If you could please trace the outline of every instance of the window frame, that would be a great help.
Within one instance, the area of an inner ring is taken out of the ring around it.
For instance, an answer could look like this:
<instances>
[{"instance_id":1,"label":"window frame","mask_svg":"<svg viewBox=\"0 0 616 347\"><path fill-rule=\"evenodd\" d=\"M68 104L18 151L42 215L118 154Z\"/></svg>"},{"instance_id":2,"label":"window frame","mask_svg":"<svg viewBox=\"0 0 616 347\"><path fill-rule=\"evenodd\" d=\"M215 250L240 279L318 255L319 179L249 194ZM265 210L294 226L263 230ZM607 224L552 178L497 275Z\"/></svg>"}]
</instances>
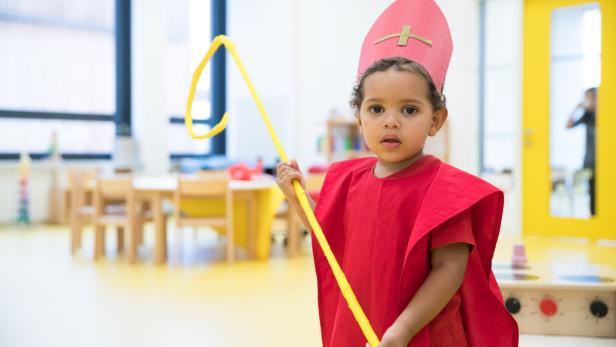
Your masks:
<instances>
[{"instance_id":1,"label":"window frame","mask_svg":"<svg viewBox=\"0 0 616 347\"><path fill-rule=\"evenodd\" d=\"M53 120L106 121L114 122L116 136L132 136L131 91L131 0L115 0L115 14L114 23L116 55L116 82L115 86L116 100L116 110L114 114L90 114L0 109L0 118ZM212 127L221 120L226 108L226 52L222 49L213 56L211 67L212 75L212 117L206 120L193 120L197 124L208 124ZM186 158L200 159L215 156L226 155L226 130L212 139L210 152L201 154L191 153L169 153L170 160L176 160ZM226 34L226 19L227 5L226 0L211 0L212 32L212 40L216 35ZM112 160L112 153L60 153L63 160ZM0 152L0 160L17 160L21 153ZM48 158L49 154L42 152L28 152L34 161ZM184 123L184 116L173 116L169 120L170 125ZM48 23L44 25L65 25L57 22ZM75 27L75 23L65 23L70 27ZM100 28L89 28L89 30L100 30Z\"/></svg>"},{"instance_id":2,"label":"window frame","mask_svg":"<svg viewBox=\"0 0 616 347\"><path fill-rule=\"evenodd\" d=\"M226 87L226 50L220 49L213 56L210 64L211 74L210 100L211 104L211 116L207 119L193 119L193 124L202 124L209 125L211 129L220 121L227 108L226 101L226 96L227 92ZM169 158L173 161L184 159L205 159L210 157L226 155L226 129L211 139L210 151L202 154L194 153L169 153ZM211 0L211 37L212 41L217 35L226 35L227 29L227 0ZM169 118L169 125L185 124L184 116L178 115L171 115Z\"/></svg>"},{"instance_id":3,"label":"window frame","mask_svg":"<svg viewBox=\"0 0 616 347\"><path fill-rule=\"evenodd\" d=\"M116 97L116 112L112 114L99 114L18 110L0 109L0 118L80 121L115 122L116 136L125 136L131 134L131 83L130 76L131 67L130 63L131 57L130 37L131 15L131 0L114 0L114 34L116 53L116 77L115 89ZM95 26L89 26L85 23L77 23L51 20L47 20L33 16L34 24L49 26L58 26L72 28L77 28L88 31L107 31ZM62 160L112 160L112 153L60 153ZM21 153L0 152L0 160L18 160ZM30 157L34 160L48 159L49 154L44 152L29 152ZM5 18L5 20L17 20L24 17L13 18Z\"/></svg>"}]
</instances>

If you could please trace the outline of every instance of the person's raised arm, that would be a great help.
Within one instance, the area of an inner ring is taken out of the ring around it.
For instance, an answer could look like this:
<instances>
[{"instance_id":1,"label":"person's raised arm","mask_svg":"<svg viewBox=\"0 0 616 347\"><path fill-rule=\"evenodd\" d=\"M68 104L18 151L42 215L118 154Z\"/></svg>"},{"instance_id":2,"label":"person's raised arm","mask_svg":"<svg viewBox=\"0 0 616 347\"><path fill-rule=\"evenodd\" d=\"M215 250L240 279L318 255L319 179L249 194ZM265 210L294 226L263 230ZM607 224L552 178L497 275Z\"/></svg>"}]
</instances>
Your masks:
<instances>
[{"instance_id":1,"label":"person's raised arm","mask_svg":"<svg viewBox=\"0 0 616 347\"><path fill-rule=\"evenodd\" d=\"M578 110L582 108L583 110L584 103L582 102L581 101L571 113L567 122L566 127L568 129L572 128L581 123L579 122L581 121L575 121L576 113L577 115Z\"/></svg>"}]
</instances>

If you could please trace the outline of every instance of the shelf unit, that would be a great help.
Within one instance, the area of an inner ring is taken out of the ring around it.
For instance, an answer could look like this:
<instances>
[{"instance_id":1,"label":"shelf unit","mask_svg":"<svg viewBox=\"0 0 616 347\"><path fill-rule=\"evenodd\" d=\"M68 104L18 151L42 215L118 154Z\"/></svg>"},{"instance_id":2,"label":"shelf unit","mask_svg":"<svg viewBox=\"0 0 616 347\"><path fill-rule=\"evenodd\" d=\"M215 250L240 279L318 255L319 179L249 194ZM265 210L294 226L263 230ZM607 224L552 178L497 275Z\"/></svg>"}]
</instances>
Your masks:
<instances>
[{"instance_id":1,"label":"shelf unit","mask_svg":"<svg viewBox=\"0 0 616 347\"><path fill-rule=\"evenodd\" d=\"M347 119L329 119L327 123L325 150L327 161L330 162L371 156L375 156L367 148L355 120ZM450 147L449 140L450 136L449 123L447 120L443 126L435 137L428 137L424 149L424 153L433 155L445 162L449 162L450 158Z\"/></svg>"},{"instance_id":2,"label":"shelf unit","mask_svg":"<svg viewBox=\"0 0 616 347\"><path fill-rule=\"evenodd\" d=\"M359 131L356 121L349 119L328 119L327 126L325 150L327 161L330 162L365 157L374 155L367 149L362 136Z\"/></svg>"}]
</instances>

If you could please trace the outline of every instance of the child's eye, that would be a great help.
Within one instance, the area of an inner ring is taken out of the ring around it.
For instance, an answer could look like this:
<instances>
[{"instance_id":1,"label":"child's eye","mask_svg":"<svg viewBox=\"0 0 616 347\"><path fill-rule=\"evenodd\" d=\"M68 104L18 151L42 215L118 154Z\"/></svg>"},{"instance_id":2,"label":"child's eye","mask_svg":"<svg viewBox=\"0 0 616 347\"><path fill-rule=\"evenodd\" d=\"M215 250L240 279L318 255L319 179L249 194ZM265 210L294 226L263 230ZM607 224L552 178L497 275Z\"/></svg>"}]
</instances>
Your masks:
<instances>
[{"instance_id":1,"label":"child's eye","mask_svg":"<svg viewBox=\"0 0 616 347\"><path fill-rule=\"evenodd\" d=\"M384 107L383 107L379 105L374 105L369 107L369 111L373 113L380 113L384 112Z\"/></svg>"},{"instance_id":2,"label":"child's eye","mask_svg":"<svg viewBox=\"0 0 616 347\"><path fill-rule=\"evenodd\" d=\"M413 106L405 106L402 111L404 114L408 115L412 115L416 113L417 112L417 108Z\"/></svg>"}]
</instances>

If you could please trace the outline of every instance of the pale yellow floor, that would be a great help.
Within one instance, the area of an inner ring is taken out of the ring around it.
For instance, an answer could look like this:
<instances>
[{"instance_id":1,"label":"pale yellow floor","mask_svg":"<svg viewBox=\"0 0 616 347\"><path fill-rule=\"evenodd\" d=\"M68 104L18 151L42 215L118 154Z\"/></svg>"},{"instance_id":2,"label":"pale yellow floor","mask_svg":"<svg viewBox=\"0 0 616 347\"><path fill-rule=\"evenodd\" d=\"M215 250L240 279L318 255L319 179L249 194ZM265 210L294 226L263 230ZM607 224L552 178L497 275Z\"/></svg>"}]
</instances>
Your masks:
<instances>
[{"instance_id":1,"label":"pale yellow floor","mask_svg":"<svg viewBox=\"0 0 616 347\"><path fill-rule=\"evenodd\" d=\"M272 259L266 262L240 261L231 267L222 261L222 244L208 231L177 233L170 231L170 265L154 266L152 258L150 233L140 253L141 263L131 266L123 258L115 256L112 233L108 239L108 259L97 263L91 261L91 232L86 232L83 253L71 258L68 251L69 240L66 228L52 227L8 228L3 226L0 230L0 347L25 346L279 346L320 346L315 277L308 245L304 244L303 255L293 259L284 258L281 246L274 247ZM616 340L525 335L520 338L522 347L557 346L616 346ZM507 259L510 255L510 245L503 245L497 250L496 259ZM612 261L616 253L609 248L600 259ZM530 249L530 258L536 260L541 253Z\"/></svg>"},{"instance_id":2,"label":"pale yellow floor","mask_svg":"<svg viewBox=\"0 0 616 347\"><path fill-rule=\"evenodd\" d=\"M141 252L147 263L130 266L121 258L92 263L91 248L86 247L85 254L74 257L68 255L68 231L63 228L42 228L12 229L2 228L0 232L0 346L317 346L320 342L316 296L316 283L311 257L305 254L292 260L278 257L268 262L239 262L232 266L203 256L198 253L218 253L213 245L196 242L189 231L184 239L184 261L165 266L153 266L151 254ZM196 240L208 238L207 231L201 231ZM113 254L112 240L108 239L108 253ZM92 238L86 233L85 244Z\"/></svg>"}]
</instances>

